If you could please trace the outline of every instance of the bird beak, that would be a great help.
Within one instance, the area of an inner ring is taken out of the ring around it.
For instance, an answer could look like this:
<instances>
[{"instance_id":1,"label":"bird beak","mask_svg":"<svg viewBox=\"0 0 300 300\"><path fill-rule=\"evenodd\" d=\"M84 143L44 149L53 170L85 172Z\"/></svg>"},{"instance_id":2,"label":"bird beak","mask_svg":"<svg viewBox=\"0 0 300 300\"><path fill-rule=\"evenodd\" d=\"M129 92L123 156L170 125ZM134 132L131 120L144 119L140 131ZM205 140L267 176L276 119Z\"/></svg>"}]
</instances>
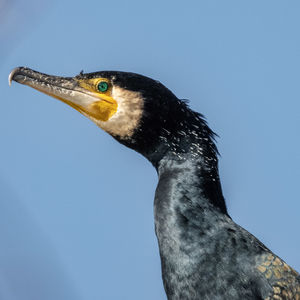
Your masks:
<instances>
[{"instance_id":1,"label":"bird beak","mask_svg":"<svg viewBox=\"0 0 300 300\"><path fill-rule=\"evenodd\" d=\"M41 73L25 67L20 67L13 69L9 76L9 85L13 81L29 86L39 91L58 99L74 108L91 119L106 121L102 119L104 115L103 108L103 103L104 101L99 94L92 90L83 87L80 83L83 81L77 77L62 77L49 75Z\"/></svg>"}]
</instances>

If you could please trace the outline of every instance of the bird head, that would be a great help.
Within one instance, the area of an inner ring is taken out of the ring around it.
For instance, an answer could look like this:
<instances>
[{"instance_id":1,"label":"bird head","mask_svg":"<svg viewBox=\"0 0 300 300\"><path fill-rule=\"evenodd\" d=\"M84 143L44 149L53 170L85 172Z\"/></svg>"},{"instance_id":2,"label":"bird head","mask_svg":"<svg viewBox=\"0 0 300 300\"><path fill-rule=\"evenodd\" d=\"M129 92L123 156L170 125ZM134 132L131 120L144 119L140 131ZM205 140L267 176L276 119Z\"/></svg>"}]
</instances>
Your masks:
<instances>
[{"instance_id":1,"label":"bird head","mask_svg":"<svg viewBox=\"0 0 300 300\"><path fill-rule=\"evenodd\" d=\"M58 99L72 107L90 119L105 131L122 143L140 152L153 147L148 144L153 144L161 134L162 126L166 119L174 117L168 114L170 105L167 102L177 99L172 92L165 87L159 82L147 77L133 73L113 71L103 71L85 74L82 72L78 75L74 77L65 77L53 76L41 73L25 67L17 67L9 74L9 84L12 80L31 87L39 91Z\"/></svg>"},{"instance_id":2,"label":"bird head","mask_svg":"<svg viewBox=\"0 0 300 300\"><path fill-rule=\"evenodd\" d=\"M25 67L17 67L9 74L9 82L14 81L31 87L39 91L58 99L72 107L90 119L101 128L123 144L139 152L147 158L155 165L168 152L176 153L187 151L188 143L186 137L196 137L202 133L208 136L212 134L200 115L190 110L184 102L179 100L171 91L158 81L135 73L112 71L103 71L91 73L81 73L74 77L61 77L44 74Z\"/></svg>"}]
</instances>

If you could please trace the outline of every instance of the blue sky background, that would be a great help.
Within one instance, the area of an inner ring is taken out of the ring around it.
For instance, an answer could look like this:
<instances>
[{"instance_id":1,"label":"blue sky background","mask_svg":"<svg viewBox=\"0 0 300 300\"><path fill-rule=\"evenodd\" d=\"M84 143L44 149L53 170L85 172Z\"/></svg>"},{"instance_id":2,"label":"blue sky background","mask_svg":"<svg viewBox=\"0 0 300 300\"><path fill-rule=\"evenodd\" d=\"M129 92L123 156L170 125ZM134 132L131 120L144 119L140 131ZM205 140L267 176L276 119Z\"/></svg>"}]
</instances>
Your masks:
<instances>
[{"instance_id":1,"label":"blue sky background","mask_svg":"<svg viewBox=\"0 0 300 300\"><path fill-rule=\"evenodd\" d=\"M190 99L191 107L205 115L212 129L219 134L220 168L223 189L230 213L234 220L259 238L272 250L299 271L300 267L300 216L299 182L300 174L300 92L299 87L300 71L300 1L157 1L98 1L94 0L78 1L60 0L49 3L38 1L14 1L11 8L1 12L3 17L0 33L0 79L1 103L0 134L1 138L0 159L0 300L24 300L165 299L161 278L159 257L153 222L153 198L157 180L155 171L143 157L119 144L79 113L56 100L29 88L14 83L10 88L7 82L8 73L16 66L27 66L46 73L73 77L82 70L89 72L108 69L138 72L160 80L180 98Z\"/></svg>"}]
</instances>

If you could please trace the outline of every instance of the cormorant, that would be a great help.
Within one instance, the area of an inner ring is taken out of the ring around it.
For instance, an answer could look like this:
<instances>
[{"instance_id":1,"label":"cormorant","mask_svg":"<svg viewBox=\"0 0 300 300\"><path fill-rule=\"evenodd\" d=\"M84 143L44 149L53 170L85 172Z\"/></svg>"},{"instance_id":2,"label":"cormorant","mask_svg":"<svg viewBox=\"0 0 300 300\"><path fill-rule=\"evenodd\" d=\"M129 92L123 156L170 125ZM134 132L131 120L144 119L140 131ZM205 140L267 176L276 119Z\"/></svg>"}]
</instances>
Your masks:
<instances>
[{"instance_id":1,"label":"cormorant","mask_svg":"<svg viewBox=\"0 0 300 300\"><path fill-rule=\"evenodd\" d=\"M185 102L180 100L168 89L158 81L133 73L113 71L104 71L92 73L81 73L73 78L67 77L50 76L24 67L13 69L9 77L9 82L14 81L27 85L56 98L68 104L89 118L118 141L140 153L152 163L158 174L158 183L154 201L155 229L158 240L161 260L163 281L168 300L229 299L281 299L300 300L300 275L272 252L260 241L233 221L228 214L222 192L218 172L218 153L214 140L214 133L208 126L202 115L191 110Z\"/></svg>"}]
</instances>

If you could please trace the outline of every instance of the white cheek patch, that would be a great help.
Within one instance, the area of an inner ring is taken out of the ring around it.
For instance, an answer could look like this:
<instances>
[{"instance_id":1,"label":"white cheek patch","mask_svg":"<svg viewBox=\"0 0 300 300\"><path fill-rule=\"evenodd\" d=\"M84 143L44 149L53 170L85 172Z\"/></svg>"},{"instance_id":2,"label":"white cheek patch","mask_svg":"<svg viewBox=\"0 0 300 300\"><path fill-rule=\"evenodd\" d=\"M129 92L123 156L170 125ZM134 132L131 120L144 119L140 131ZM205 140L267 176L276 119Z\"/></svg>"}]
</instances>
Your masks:
<instances>
[{"instance_id":1,"label":"white cheek patch","mask_svg":"<svg viewBox=\"0 0 300 300\"><path fill-rule=\"evenodd\" d=\"M113 87L112 92L112 97L117 101L118 105L117 112L107 121L93 120L98 126L110 134L116 136L123 138L130 138L133 134L135 129L139 127L139 125L142 115L144 103L143 99L140 93L131 91L118 87Z\"/></svg>"}]
</instances>

